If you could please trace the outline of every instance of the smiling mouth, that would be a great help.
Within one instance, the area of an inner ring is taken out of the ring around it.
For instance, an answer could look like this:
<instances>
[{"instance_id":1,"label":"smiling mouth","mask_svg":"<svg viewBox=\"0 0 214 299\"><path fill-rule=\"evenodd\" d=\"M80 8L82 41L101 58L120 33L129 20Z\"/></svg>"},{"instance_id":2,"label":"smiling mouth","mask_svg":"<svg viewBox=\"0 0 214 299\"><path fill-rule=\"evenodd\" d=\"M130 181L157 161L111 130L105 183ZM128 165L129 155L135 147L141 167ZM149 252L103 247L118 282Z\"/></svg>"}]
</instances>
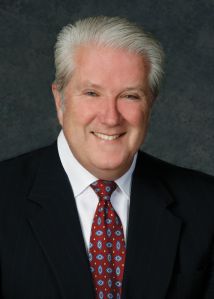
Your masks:
<instances>
[{"instance_id":1,"label":"smiling mouth","mask_svg":"<svg viewBox=\"0 0 214 299\"><path fill-rule=\"evenodd\" d=\"M120 134L108 135L101 133L96 132L92 132L95 136L103 140L111 141L114 140L118 139L120 137L126 133Z\"/></svg>"}]
</instances>

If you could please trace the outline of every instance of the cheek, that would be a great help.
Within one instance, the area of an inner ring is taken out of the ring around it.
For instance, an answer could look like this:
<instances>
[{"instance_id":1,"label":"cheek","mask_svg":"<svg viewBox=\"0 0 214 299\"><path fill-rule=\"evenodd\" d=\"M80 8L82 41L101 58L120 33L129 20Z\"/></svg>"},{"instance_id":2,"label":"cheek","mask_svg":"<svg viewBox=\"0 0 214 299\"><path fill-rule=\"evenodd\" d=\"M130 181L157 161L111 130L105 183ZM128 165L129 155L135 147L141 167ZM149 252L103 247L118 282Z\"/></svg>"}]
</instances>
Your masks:
<instances>
[{"instance_id":1,"label":"cheek","mask_svg":"<svg viewBox=\"0 0 214 299\"><path fill-rule=\"evenodd\" d=\"M121 108L121 113L122 113L124 118L130 125L134 127L138 127L142 128L142 126L147 124L149 117L149 111L148 107L142 107L142 105L138 105L135 103L131 104Z\"/></svg>"},{"instance_id":2,"label":"cheek","mask_svg":"<svg viewBox=\"0 0 214 299\"><path fill-rule=\"evenodd\" d=\"M94 114L93 110L94 112L93 106L88 103L81 101L75 101L71 102L65 106L64 119L69 123L70 123L75 126L76 125L82 125L90 123L93 120L95 112Z\"/></svg>"}]
</instances>

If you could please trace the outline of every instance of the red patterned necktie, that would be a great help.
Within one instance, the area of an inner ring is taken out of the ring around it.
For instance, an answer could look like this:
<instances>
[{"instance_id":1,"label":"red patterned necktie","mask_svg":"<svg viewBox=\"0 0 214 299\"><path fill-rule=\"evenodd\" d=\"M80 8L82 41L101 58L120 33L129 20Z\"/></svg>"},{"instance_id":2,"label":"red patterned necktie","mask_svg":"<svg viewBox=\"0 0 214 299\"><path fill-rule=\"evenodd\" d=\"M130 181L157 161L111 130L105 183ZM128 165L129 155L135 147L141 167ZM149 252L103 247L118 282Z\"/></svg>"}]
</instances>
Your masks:
<instances>
[{"instance_id":1,"label":"red patterned necktie","mask_svg":"<svg viewBox=\"0 0 214 299\"><path fill-rule=\"evenodd\" d=\"M114 181L99 180L90 185L91 186L99 198L99 202L95 213L92 226L89 250L89 258L94 285L95 287L96 299L120 299L121 297L123 276L125 260L125 243L123 230L121 221L110 201L111 194L113 193L117 186Z\"/></svg>"}]
</instances>

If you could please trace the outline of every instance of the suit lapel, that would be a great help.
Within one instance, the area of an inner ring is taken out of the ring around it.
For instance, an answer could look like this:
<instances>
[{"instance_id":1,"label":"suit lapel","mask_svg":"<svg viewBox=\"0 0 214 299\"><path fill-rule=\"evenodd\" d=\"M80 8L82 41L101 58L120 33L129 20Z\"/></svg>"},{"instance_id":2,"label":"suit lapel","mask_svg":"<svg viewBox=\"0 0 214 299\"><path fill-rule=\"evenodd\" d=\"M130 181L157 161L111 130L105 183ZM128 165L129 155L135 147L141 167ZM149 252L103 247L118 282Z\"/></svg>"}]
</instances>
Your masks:
<instances>
[{"instance_id":1,"label":"suit lapel","mask_svg":"<svg viewBox=\"0 0 214 299\"><path fill-rule=\"evenodd\" d=\"M123 299L127 298L132 299L145 298L149 299L164 298L168 288L174 264L181 226L181 220L176 217L169 211L168 206L173 203L173 200L164 186L160 181L153 173L146 161L144 164L144 157L141 165L141 157L139 157L133 179L130 211L128 231L127 250L127 254L125 270L123 294Z\"/></svg>"},{"instance_id":2,"label":"suit lapel","mask_svg":"<svg viewBox=\"0 0 214 299\"><path fill-rule=\"evenodd\" d=\"M52 269L58 284L60 294L62 298L93 298L93 287L89 268L89 264L75 202L70 184L60 162L57 151L56 145L48 150L43 156L31 191L29 197L30 201L29 210L28 221L38 242L43 250L44 254ZM82 286L84 282L84 289Z\"/></svg>"}]
</instances>

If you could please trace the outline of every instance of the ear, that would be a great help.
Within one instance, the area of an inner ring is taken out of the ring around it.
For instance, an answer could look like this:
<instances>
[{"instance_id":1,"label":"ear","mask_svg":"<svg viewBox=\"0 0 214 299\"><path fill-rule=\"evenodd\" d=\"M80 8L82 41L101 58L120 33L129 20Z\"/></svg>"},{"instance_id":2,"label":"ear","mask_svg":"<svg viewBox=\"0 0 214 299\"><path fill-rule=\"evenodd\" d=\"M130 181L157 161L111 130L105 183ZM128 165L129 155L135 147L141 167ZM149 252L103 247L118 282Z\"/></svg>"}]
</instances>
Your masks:
<instances>
[{"instance_id":1,"label":"ear","mask_svg":"<svg viewBox=\"0 0 214 299\"><path fill-rule=\"evenodd\" d=\"M52 85L52 92L54 97L56 108L58 120L61 126L63 127L63 109L62 96L58 90L57 86L54 82Z\"/></svg>"}]
</instances>

